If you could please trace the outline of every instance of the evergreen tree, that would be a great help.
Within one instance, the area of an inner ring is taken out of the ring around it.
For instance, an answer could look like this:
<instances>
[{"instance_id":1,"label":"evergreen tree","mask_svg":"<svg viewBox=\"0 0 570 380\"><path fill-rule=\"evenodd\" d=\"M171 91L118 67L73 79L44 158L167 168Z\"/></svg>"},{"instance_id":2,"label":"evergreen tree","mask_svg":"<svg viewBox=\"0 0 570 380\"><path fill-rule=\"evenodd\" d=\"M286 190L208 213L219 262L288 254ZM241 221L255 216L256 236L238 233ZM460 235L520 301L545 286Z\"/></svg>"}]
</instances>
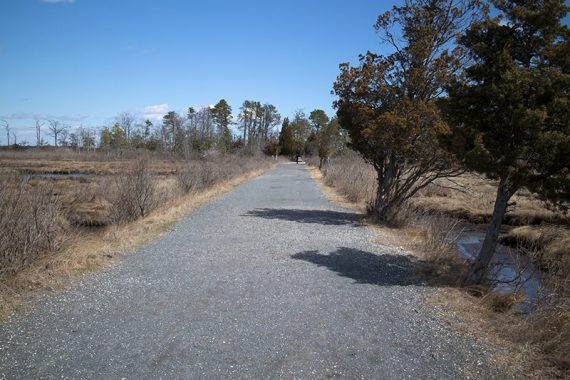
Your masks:
<instances>
[{"instance_id":1,"label":"evergreen tree","mask_svg":"<svg viewBox=\"0 0 570 380\"><path fill-rule=\"evenodd\" d=\"M283 121L281 129L279 136L279 145L281 148L281 154L288 155L292 155L294 152L295 146L294 148L293 136L288 118L286 117Z\"/></svg>"},{"instance_id":2,"label":"evergreen tree","mask_svg":"<svg viewBox=\"0 0 570 380\"><path fill-rule=\"evenodd\" d=\"M323 110L319 109L315 109L310 113L309 118L310 121L313 126L317 132L319 132L321 128L325 127L329 122L330 120L326 113Z\"/></svg>"},{"instance_id":3,"label":"evergreen tree","mask_svg":"<svg viewBox=\"0 0 570 380\"><path fill-rule=\"evenodd\" d=\"M182 154L184 150L185 137L183 127L183 121L176 111L169 111L163 118L163 129L165 134L165 138L167 149L178 154Z\"/></svg>"},{"instance_id":4,"label":"evergreen tree","mask_svg":"<svg viewBox=\"0 0 570 380\"><path fill-rule=\"evenodd\" d=\"M118 122L113 125L113 126L111 130L111 137L110 146L114 149L118 149L126 147L127 143L126 141L125 134L119 123Z\"/></svg>"},{"instance_id":5,"label":"evergreen tree","mask_svg":"<svg viewBox=\"0 0 570 380\"><path fill-rule=\"evenodd\" d=\"M319 169L321 169L325 161L327 161L330 156L336 153L336 151L342 149L345 143L342 138L340 131L340 126L336 118L331 119L323 128L321 128L318 134L318 145L319 165Z\"/></svg>"},{"instance_id":6,"label":"evergreen tree","mask_svg":"<svg viewBox=\"0 0 570 380\"><path fill-rule=\"evenodd\" d=\"M103 150L107 150L111 149L111 141L113 137L111 131L108 127L103 127L99 139L99 149Z\"/></svg>"},{"instance_id":7,"label":"evergreen tree","mask_svg":"<svg viewBox=\"0 0 570 380\"><path fill-rule=\"evenodd\" d=\"M437 110L436 103L453 76L461 67L463 54L454 44L456 37L473 19L485 11L478 0L405 0L401 6L395 6L393 10L379 16L375 28L383 43L395 51L386 57L369 52L360 58L360 66L352 67L345 63L340 66L341 72L334 85L334 91L339 99L334 103L340 125L349 133L352 147L375 167L378 182L376 198L371 210L380 220L390 220L395 216L400 206L420 190L438 178L458 174L452 166L447 153L438 147L439 137L449 131Z\"/></svg>"},{"instance_id":8,"label":"evergreen tree","mask_svg":"<svg viewBox=\"0 0 570 380\"><path fill-rule=\"evenodd\" d=\"M211 110L214 121L218 127L218 139L219 143L218 146L219 150L223 152L227 152L230 150L232 141L232 135L229 126L232 121L232 110L228 103L222 98Z\"/></svg>"},{"instance_id":9,"label":"evergreen tree","mask_svg":"<svg viewBox=\"0 0 570 380\"><path fill-rule=\"evenodd\" d=\"M301 110L297 110L293 119L289 124L292 136L293 144L293 154L301 154L305 153L307 141L311 135L313 131L312 127L304 112Z\"/></svg>"},{"instance_id":10,"label":"evergreen tree","mask_svg":"<svg viewBox=\"0 0 570 380\"><path fill-rule=\"evenodd\" d=\"M461 43L470 53L473 63L466 71L465 81L456 81L449 89L449 98L442 104L453 132L446 141L446 148L459 158L467 168L484 173L490 178L499 180L493 215L482 247L467 280L468 285L484 281L488 266L495 251L499 229L510 199L518 189L524 187L548 199L555 201L569 197L570 175L570 104L569 100L570 76L570 64L569 29L559 23L569 9L562 0L493 0L493 4L501 13L500 17L490 18L473 25L461 39Z\"/></svg>"}]
</instances>

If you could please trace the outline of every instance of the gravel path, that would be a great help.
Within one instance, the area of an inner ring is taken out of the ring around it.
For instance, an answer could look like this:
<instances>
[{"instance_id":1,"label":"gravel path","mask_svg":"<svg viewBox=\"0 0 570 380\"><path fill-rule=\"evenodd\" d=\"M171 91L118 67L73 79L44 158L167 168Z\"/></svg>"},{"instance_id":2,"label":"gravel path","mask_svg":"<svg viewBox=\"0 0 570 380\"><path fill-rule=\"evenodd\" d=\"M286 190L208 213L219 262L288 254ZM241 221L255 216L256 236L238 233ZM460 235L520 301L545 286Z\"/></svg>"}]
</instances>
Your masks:
<instances>
[{"instance_id":1,"label":"gravel path","mask_svg":"<svg viewBox=\"0 0 570 380\"><path fill-rule=\"evenodd\" d=\"M434 290L422 285L414 276L411 267L413 258L399 254L392 247L372 243L372 231L359 225L359 216L329 202L314 183L303 165L283 164L276 169L241 186L213 202L193 212L160 239L140 248L112 269L79 279L70 289L39 301L34 313L0 327L0 378L126 378L130 379L165 378L195 379L200 378L320 378L416 379L501 378L483 364L488 354L472 341L453 332L441 321L427 313L423 298Z\"/></svg>"}]
</instances>

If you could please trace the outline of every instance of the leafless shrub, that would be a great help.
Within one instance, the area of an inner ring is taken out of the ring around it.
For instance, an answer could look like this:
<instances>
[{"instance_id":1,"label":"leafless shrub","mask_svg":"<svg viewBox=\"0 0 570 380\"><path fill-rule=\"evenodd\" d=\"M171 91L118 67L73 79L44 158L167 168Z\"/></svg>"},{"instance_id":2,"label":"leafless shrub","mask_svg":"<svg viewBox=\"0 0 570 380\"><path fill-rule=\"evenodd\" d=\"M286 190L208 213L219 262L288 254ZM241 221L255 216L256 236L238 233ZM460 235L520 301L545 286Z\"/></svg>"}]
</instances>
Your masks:
<instances>
[{"instance_id":1,"label":"leafless shrub","mask_svg":"<svg viewBox=\"0 0 570 380\"><path fill-rule=\"evenodd\" d=\"M267 167L269 162L265 156L241 156L234 155L230 156L214 157L211 160L203 160L196 162L188 162L178 169L176 173L176 180L181 190L185 193L196 191L204 190L224 181L230 180L240 175Z\"/></svg>"},{"instance_id":2,"label":"leafless shrub","mask_svg":"<svg viewBox=\"0 0 570 380\"><path fill-rule=\"evenodd\" d=\"M118 222L126 222L135 220L141 217L145 217L156 205L156 184L150 172L149 164L150 164L148 157L144 157L135 161L130 171L123 175L118 177L116 181L116 191L111 202L113 206L113 219Z\"/></svg>"},{"instance_id":3,"label":"leafless shrub","mask_svg":"<svg viewBox=\"0 0 570 380\"><path fill-rule=\"evenodd\" d=\"M426 251L431 252L433 256L443 255L451 250L454 250L454 245L458 238L461 231L459 227L459 222L456 220L441 214L422 214L415 222L418 227L422 228L425 232L424 246Z\"/></svg>"},{"instance_id":4,"label":"leafless shrub","mask_svg":"<svg viewBox=\"0 0 570 380\"><path fill-rule=\"evenodd\" d=\"M200 174L198 165L188 163L183 167L179 168L176 173L176 178L178 185L183 192L187 193L198 190L202 187L202 179Z\"/></svg>"},{"instance_id":5,"label":"leafless shrub","mask_svg":"<svg viewBox=\"0 0 570 380\"><path fill-rule=\"evenodd\" d=\"M322 167L322 173L325 184L335 188L346 197L348 201L358 203L363 202L370 204L375 197L376 189L376 173L372 166L356 153L348 150L347 153L331 158L327 164Z\"/></svg>"},{"instance_id":6,"label":"leafless shrub","mask_svg":"<svg viewBox=\"0 0 570 380\"><path fill-rule=\"evenodd\" d=\"M219 168L219 166L211 162L204 162L200 167L200 175L203 188L208 188L212 186L217 182L224 179Z\"/></svg>"},{"instance_id":7,"label":"leafless shrub","mask_svg":"<svg viewBox=\"0 0 570 380\"><path fill-rule=\"evenodd\" d=\"M56 196L54 196L50 188L25 186L16 175L0 179L0 278L14 274L20 269L30 264L38 255L51 252L57 251L60 247L65 238L65 233L68 225Z\"/></svg>"}]
</instances>

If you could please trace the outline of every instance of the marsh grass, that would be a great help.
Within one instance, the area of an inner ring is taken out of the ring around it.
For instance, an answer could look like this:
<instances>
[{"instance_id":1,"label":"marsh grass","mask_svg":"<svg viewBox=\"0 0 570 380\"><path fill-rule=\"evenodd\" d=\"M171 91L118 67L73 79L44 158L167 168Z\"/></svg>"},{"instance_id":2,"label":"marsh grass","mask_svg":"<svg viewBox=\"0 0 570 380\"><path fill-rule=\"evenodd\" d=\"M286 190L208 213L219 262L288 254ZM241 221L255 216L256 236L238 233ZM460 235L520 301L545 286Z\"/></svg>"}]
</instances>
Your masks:
<instances>
[{"instance_id":1,"label":"marsh grass","mask_svg":"<svg viewBox=\"0 0 570 380\"><path fill-rule=\"evenodd\" d=\"M2 178L0 182L0 242L4 260L0 274L0 319L19 309L23 299L34 293L62 287L68 277L92 272L112 263L114 259L172 229L176 222L194 208L206 203L274 166L275 162L262 156L234 156L218 157L214 162L172 162L171 175L154 171L152 157L131 161L123 176L128 179L122 180L115 175L90 178L86 184L78 180L58 179L21 181L17 175ZM200 168L207 165L208 187L201 186L187 193L180 190L179 182L174 174L182 166ZM124 208L121 213L128 209L127 217L116 217L117 208ZM153 186L149 198L148 186ZM150 198L154 203L147 203ZM97 223L91 223L95 218Z\"/></svg>"},{"instance_id":2,"label":"marsh grass","mask_svg":"<svg viewBox=\"0 0 570 380\"><path fill-rule=\"evenodd\" d=\"M506 223L517 227L511 229L502 240L517 248L519 254L526 255L546 271L541 272L542 294L532 312L526 316L518 315L511 307L525 296L520 292L501 294L489 292L489 286L463 290L460 285L468 269L468 263L454 252L454 241L460 233L459 220L485 224L490 218L496 187L495 183L480 176L469 173L452 180L440 180L424 189L400 210L393 224L389 226L372 225L382 233L382 243L403 244L405 249L418 255L424 264L421 269L426 274L429 285L443 288L431 297L431 302L446 310L439 315L448 321L458 330L473 336L495 351L491 361L514 378L568 378L570 374L570 268L568 214L551 209L527 191L518 192L506 218ZM375 190L375 174L371 166L355 154L350 154L332 159L319 175L312 176L332 188L346 202L360 209L373 199Z\"/></svg>"}]
</instances>

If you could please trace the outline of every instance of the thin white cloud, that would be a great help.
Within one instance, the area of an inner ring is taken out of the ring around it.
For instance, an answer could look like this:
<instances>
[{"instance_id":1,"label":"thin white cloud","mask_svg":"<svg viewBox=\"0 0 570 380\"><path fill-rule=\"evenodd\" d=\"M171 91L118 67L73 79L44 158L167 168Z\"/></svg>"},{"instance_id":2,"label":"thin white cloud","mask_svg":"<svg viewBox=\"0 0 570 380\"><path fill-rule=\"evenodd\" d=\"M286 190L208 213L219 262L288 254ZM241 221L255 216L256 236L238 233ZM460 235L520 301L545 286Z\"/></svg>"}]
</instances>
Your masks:
<instances>
[{"instance_id":1,"label":"thin white cloud","mask_svg":"<svg viewBox=\"0 0 570 380\"><path fill-rule=\"evenodd\" d=\"M75 122L84 120L89 116L81 115L75 115L71 114L57 116L57 115L42 113L22 112L12 113L13 114L3 115L1 118L9 120L21 120L44 119L57 119L63 121Z\"/></svg>"},{"instance_id":2,"label":"thin white cloud","mask_svg":"<svg viewBox=\"0 0 570 380\"><path fill-rule=\"evenodd\" d=\"M36 118L37 117L35 116L40 114L36 114L27 112L20 112L16 113L13 113L5 115L1 115L3 119L12 120L23 120L32 119ZM43 118L45 117L41 117L39 118Z\"/></svg>"},{"instance_id":3,"label":"thin white cloud","mask_svg":"<svg viewBox=\"0 0 570 380\"><path fill-rule=\"evenodd\" d=\"M139 115L144 119L147 119L153 121L160 121L163 117L169 110L169 105L165 103L163 104L159 104L151 105L144 107Z\"/></svg>"},{"instance_id":4,"label":"thin white cloud","mask_svg":"<svg viewBox=\"0 0 570 380\"><path fill-rule=\"evenodd\" d=\"M75 115L71 114L73 115L63 115L57 118L63 121L74 121L76 122L85 120L88 117L84 115Z\"/></svg>"},{"instance_id":5,"label":"thin white cloud","mask_svg":"<svg viewBox=\"0 0 570 380\"><path fill-rule=\"evenodd\" d=\"M64 3L72 4L75 3L75 0L40 0L40 2L53 4Z\"/></svg>"}]
</instances>

